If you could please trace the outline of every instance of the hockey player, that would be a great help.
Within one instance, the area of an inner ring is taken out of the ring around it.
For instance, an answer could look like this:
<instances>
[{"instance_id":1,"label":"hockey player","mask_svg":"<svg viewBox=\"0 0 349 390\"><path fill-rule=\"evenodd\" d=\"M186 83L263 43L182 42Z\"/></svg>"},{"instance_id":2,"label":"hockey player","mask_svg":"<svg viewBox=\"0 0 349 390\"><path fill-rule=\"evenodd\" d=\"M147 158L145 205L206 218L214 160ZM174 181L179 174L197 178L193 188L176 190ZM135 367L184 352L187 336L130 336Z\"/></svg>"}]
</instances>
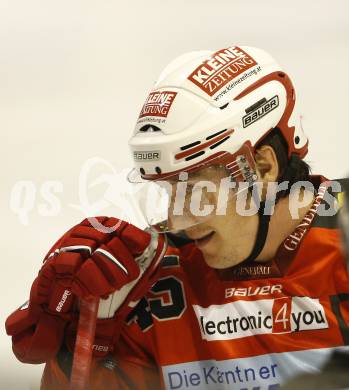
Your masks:
<instances>
[{"instance_id":1,"label":"hockey player","mask_svg":"<svg viewBox=\"0 0 349 390\"><path fill-rule=\"evenodd\" d=\"M46 363L42 381L42 389L63 389L68 387L78 316L78 299L91 295L101 298L93 351L94 357L90 380L90 389L153 389L157 388L178 389L274 389L299 373L319 371L333 349L343 348L349 341L343 330L348 322L349 280L340 243L340 235L328 210L336 207L336 200L330 190L339 191L322 176L311 176L304 160L308 146L295 109L295 92L289 77L269 54L259 49L247 47L231 47L215 52L193 52L178 58L165 69L143 106L130 144L136 166L129 179L134 182L148 182L162 194L168 194L164 215L159 201L152 216L148 207L145 213L151 229L141 230L116 218L101 217L96 220L85 220L67 232L49 252L32 286L29 303L12 313L6 324L8 334L12 335L14 352L21 361L29 363ZM280 183L274 192L269 190L269 183ZM271 194L276 194L276 205L271 204ZM258 213L245 212L254 205ZM300 182L309 184L298 192Z\"/></svg>"}]
</instances>

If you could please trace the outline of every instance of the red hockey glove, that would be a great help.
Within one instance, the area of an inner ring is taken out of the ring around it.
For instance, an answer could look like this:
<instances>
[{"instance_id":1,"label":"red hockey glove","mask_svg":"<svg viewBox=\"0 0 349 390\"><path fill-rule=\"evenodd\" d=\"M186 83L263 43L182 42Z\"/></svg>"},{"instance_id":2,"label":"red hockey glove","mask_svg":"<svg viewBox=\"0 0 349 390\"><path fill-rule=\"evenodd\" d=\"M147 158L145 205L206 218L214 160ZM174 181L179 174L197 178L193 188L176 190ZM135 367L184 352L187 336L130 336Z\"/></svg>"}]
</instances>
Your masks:
<instances>
[{"instance_id":1,"label":"red hockey glove","mask_svg":"<svg viewBox=\"0 0 349 390\"><path fill-rule=\"evenodd\" d=\"M165 250L164 235L151 234L141 230L132 225L114 218L99 217L98 221L105 227L118 226L112 233L102 232L95 229L87 219L69 231L52 253L46 259L39 273L35 300L40 304L50 313L63 316L70 310L73 298L70 292L79 297L93 296L106 298L116 290L118 298L114 297L111 303L116 311L125 301L136 300L141 298L154 281L151 277L157 268ZM110 317L110 313L103 318Z\"/></svg>"},{"instance_id":2,"label":"red hockey glove","mask_svg":"<svg viewBox=\"0 0 349 390\"><path fill-rule=\"evenodd\" d=\"M155 281L155 272L164 254L166 247L163 235L145 232L128 223L113 218L99 217L97 222L107 228L113 226L118 227L110 233L96 230L87 219L83 221L65 234L52 249L46 259L32 287L29 308L25 312L18 310L9 317L6 324L8 334L13 335L20 347L17 355L21 355L23 361L38 362L54 356L62 341L63 329L68 320L73 324L77 317L72 308L75 296L82 297L90 295L105 298L100 301L97 326L100 324L108 328L103 345L111 345L115 337L107 320L114 321L117 317L119 323L123 320L138 301ZM51 339L54 333L54 341L46 342L49 334ZM52 333L47 329L45 324L51 327ZM43 345L50 345L49 352ZM35 359L30 358L35 355Z\"/></svg>"},{"instance_id":3,"label":"red hockey glove","mask_svg":"<svg viewBox=\"0 0 349 390\"><path fill-rule=\"evenodd\" d=\"M19 360L25 363L30 363L34 364L43 363L56 355L62 344L62 340L64 336L64 332L66 325L66 320L54 315L47 314L41 306L36 303L31 294L30 300L24 304L7 318L5 325L6 329L8 335L12 336L12 342L13 352ZM37 279L34 280L31 292L36 288Z\"/></svg>"}]
</instances>

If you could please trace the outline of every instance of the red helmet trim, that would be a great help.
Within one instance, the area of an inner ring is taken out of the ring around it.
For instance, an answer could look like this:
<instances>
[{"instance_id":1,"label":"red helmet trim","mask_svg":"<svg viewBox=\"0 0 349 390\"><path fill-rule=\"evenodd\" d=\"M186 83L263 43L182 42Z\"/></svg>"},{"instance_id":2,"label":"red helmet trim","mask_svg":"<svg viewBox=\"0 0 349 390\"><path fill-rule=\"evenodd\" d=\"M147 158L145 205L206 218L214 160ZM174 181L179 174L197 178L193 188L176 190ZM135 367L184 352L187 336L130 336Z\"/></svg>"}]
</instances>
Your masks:
<instances>
[{"instance_id":1,"label":"red helmet trim","mask_svg":"<svg viewBox=\"0 0 349 390\"><path fill-rule=\"evenodd\" d=\"M296 149L294 145L295 140L294 139L295 126L289 126L288 124L289 120L294 108L295 104L295 91L291 81L287 74L281 71L277 71L267 75L254 83L247 88L238 95L234 100L238 100L245 96L262 85L268 82L275 80L281 83L284 87L286 91L287 96L286 107L284 113L276 127L279 128L287 143L288 147L288 157L290 158L292 153L298 154L302 160L308 152L308 141L301 149ZM268 133L265 133L261 139L262 140Z\"/></svg>"}]
</instances>

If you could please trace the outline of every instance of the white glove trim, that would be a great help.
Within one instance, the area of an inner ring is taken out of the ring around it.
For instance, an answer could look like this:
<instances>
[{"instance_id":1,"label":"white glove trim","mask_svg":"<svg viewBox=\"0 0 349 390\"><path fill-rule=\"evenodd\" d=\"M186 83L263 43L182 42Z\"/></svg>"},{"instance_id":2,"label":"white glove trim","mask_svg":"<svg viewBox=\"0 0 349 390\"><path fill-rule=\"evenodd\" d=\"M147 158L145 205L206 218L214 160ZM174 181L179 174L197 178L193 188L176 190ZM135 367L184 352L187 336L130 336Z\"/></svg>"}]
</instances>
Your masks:
<instances>
[{"instance_id":1,"label":"white glove trim","mask_svg":"<svg viewBox=\"0 0 349 390\"><path fill-rule=\"evenodd\" d=\"M100 253L106 257L114 263L120 268L128 275L128 271L124 266L124 265L119 262L112 254L105 250L100 248L97 248L94 253Z\"/></svg>"}]
</instances>

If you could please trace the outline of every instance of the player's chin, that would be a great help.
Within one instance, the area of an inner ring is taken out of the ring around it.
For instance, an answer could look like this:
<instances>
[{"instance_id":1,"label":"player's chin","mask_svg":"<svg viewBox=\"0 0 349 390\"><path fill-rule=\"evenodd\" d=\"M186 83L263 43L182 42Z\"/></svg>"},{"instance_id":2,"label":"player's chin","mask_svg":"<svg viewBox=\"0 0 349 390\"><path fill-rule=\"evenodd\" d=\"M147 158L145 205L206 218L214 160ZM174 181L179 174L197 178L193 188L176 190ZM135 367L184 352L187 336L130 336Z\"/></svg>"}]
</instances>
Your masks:
<instances>
[{"instance_id":1,"label":"player's chin","mask_svg":"<svg viewBox=\"0 0 349 390\"><path fill-rule=\"evenodd\" d=\"M229 265L225 264L224 261L221 261L219 255L217 255L217 251L215 254L203 252L203 256L206 264L211 268L218 270L228 269Z\"/></svg>"},{"instance_id":2,"label":"player's chin","mask_svg":"<svg viewBox=\"0 0 349 390\"><path fill-rule=\"evenodd\" d=\"M219 253L214 254L204 253L203 251L203 256L206 263L209 267L215 269L219 271L226 271L230 274L232 267L233 267L237 265L242 261L237 260L235 262L230 256L227 260L224 255L219 256Z\"/></svg>"},{"instance_id":3,"label":"player's chin","mask_svg":"<svg viewBox=\"0 0 349 390\"><path fill-rule=\"evenodd\" d=\"M211 255L213 254L204 253L203 251L203 256L206 263L210 268L219 269L220 269L220 265L221 266L217 260L217 256Z\"/></svg>"},{"instance_id":4,"label":"player's chin","mask_svg":"<svg viewBox=\"0 0 349 390\"><path fill-rule=\"evenodd\" d=\"M212 237L212 238L208 244L204 245L200 245L202 246L197 245L201 252L207 265L212 268L219 269L225 268L227 266L222 260L222 256L220 256L221 248L222 250L221 246L222 244L220 242L219 237Z\"/></svg>"}]
</instances>

